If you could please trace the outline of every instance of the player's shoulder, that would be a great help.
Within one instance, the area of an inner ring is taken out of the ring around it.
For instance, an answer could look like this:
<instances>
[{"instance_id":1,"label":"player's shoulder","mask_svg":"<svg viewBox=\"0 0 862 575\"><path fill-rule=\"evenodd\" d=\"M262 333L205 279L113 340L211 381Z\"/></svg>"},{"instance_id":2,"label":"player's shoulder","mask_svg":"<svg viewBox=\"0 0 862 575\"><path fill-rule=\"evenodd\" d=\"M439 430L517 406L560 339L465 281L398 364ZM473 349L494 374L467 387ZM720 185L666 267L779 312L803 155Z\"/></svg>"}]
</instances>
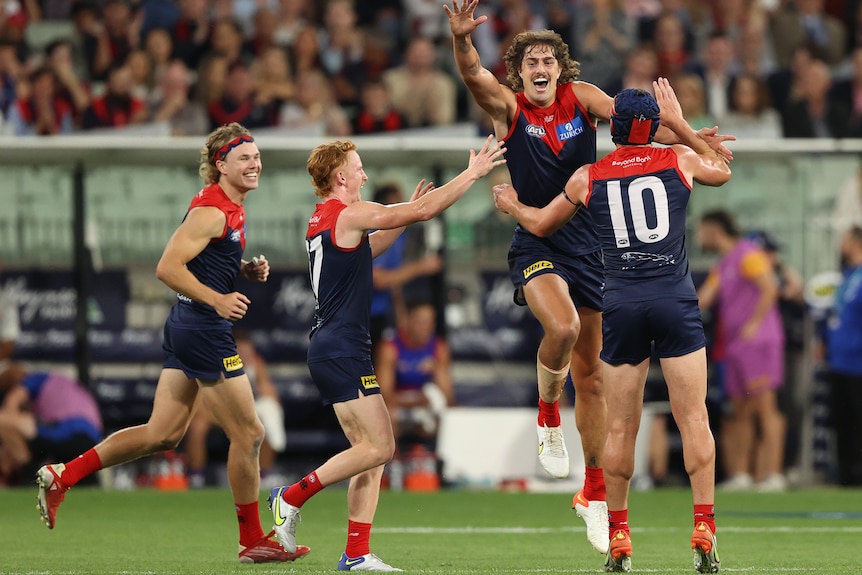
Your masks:
<instances>
[{"instance_id":1,"label":"player's shoulder","mask_svg":"<svg viewBox=\"0 0 862 575\"><path fill-rule=\"evenodd\" d=\"M308 230L307 237L311 237L324 231L333 229L337 220L338 216L347 206L337 199L331 199L317 204L314 212L308 222Z\"/></svg>"}]
</instances>

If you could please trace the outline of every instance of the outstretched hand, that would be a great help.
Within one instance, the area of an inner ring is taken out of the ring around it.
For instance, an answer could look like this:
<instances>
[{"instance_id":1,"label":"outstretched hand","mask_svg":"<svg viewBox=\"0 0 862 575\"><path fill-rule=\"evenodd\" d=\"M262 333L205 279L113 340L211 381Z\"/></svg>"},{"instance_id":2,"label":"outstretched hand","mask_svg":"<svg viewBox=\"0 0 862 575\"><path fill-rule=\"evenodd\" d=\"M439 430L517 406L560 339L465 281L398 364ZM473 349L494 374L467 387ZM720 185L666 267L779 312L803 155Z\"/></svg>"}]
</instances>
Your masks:
<instances>
[{"instance_id":1,"label":"outstretched hand","mask_svg":"<svg viewBox=\"0 0 862 575\"><path fill-rule=\"evenodd\" d=\"M506 160L502 157L507 150L504 145L504 140L494 141L494 135L489 135L482 148L478 153L470 149L470 157L468 166L476 175L478 179L486 175L495 167L505 164Z\"/></svg>"},{"instance_id":2,"label":"outstretched hand","mask_svg":"<svg viewBox=\"0 0 862 575\"><path fill-rule=\"evenodd\" d=\"M511 215L510 208L518 200L517 191L509 183L503 183L492 187L493 196L496 208L503 212Z\"/></svg>"},{"instance_id":3,"label":"outstretched hand","mask_svg":"<svg viewBox=\"0 0 862 575\"><path fill-rule=\"evenodd\" d=\"M420 198L429 192L435 189L435 184L432 182L428 182L426 185L426 180L422 179L417 185L410 199L411 202L416 200Z\"/></svg>"},{"instance_id":4,"label":"outstretched hand","mask_svg":"<svg viewBox=\"0 0 862 575\"><path fill-rule=\"evenodd\" d=\"M666 78L660 77L653 84L656 100L659 106L661 121L672 130L682 122L686 122L679 102L674 90Z\"/></svg>"},{"instance_id":5,"label":"outstretched hand","mask_svg":"<svg viewBox=\"0 0 862 575\"><path fill-rule=\"evenodd\" d=\"M458 0L452 0L452 10L446 5L442 6L449 17L450 29L454 37L461 37L469 35L480 25L489 18L484 15L474 19L474 12L478 4L478 0L462 0L459 7Z\"/></svg>"},{"instance_id":6,"label":"outstretched hand","mask_svg":"<svg viewBox=\"0 0 862 575\"><path fill-rule=\"evenodd\" d=\"M726 135L718 134L718 127L714 126L711 128L703 128L697 131L700 138L706 142L725 162L730 163L733 159L733 152L724 145L724 141L735 141L736 137L732 135Z\"/></svg>"}]
</instances>

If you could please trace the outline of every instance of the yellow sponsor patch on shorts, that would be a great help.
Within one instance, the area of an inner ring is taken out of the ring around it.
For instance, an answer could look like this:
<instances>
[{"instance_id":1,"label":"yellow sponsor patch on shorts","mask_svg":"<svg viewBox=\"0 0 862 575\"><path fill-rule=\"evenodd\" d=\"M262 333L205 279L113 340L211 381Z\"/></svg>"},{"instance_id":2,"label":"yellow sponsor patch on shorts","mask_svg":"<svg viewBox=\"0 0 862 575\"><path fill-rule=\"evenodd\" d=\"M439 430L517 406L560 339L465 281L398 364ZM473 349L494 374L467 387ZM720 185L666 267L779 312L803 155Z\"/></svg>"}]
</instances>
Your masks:
<instances>
[{"instance_id":1,"label":"yellow sponsor patch on shorts","mask_svg":"<svg viewBox=\"0 0 862 575\"><path fill-rule=\"evenodd\" d=\"M526 279L538 271L544 269L553 269L554 267L553 263L547 260L543 260L534 263L522 271L525 279Z\"/></svg>"},{"instance_id":2,"label":"yellow sponsor patch on shorts","mask_svg":"<svg viewBox=\"0 0 862 575\"><path fill-rule=\"evenodd\" d=\"M366 376L361 376L361 383L365 390L379 388L379 386L376 375L370 375Z\"/></svg>"},{"instance_id":3,"label":"yellow sponsor patch on shorts","mask_svg":"<svg viewBox=\"0 0 862 575\"><path fill-rule=\"evenodd\" d=\"M224 371L229 372L235 371L244 367L241 359L239 355L234 355L234 356L223 358Z\"/></svg>"}]
</instances>

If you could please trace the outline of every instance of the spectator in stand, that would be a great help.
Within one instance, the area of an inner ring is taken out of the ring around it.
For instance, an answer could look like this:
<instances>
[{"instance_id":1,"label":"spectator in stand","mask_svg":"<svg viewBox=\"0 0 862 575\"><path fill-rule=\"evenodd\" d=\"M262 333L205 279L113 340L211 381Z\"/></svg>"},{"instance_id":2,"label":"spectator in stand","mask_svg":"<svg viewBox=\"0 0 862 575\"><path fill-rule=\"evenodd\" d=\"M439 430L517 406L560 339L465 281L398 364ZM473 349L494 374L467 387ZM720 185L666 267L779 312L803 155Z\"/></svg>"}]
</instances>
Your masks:
<instances>
[{"instance_id":1,"label":"spectator in stand","mask_svg":"<svg viewBox=\"0 0 862 575\"><path fill-rule=\"evenodd\" d=\"M261 7L256 12L253 19L254 25L252 34L247 43L249 51L257 58L271 48L278 47L275 38L275 34L277 22L274 12L266 7Z\"/></svg>"},{"instance_id":2,"label":"spectator in stand","mask_svg":"<svg viewBox=\"0 0 862 575\"><path fill-rule=\"evenodd\" d=\"M636 25L633 19L629 18L624 9L622 0L594 0L593 2L580 4L575 7L574 18L576 31L573 39L574 43L569 45L574 51L574 56L579 62L582 76L606 91L617 85L623 73L627 56L634 38Z\"/></svg>"},{"instance_id":3,"label":"spectator in stand","mask_svg":"<svg viewBox=\"0 0 862 575\"><path fill-rule=\"evenodd\" d=\"M456 86L454 80L435 64L436 54L434 45L430 40L420 37L414 37L407 46L403 65L384 72L383 78L394 107L404 116L410 127L442 126L454 123L456 108Z\"/></svg>"},{"instance_id":4,"label":"spectator in stand","mask_svg":"<svg viewBox=\"0 0 862 575\"><path fill-rule=\"evenodd\" d=\"M167 68L172 59L173 51L173 45L171 37L167 30L160 28L154 28L147 33L145 37L143 46L151 61L153 69L154 79L157 81Z\"/></svg>"},{"instance_id":5,"label":"spectator in stand","mask_svg":"<svg viewBox=\"0 0 862 575\"><path fill-rule=\"evenodd\" d=\"M190 70L198 69L203 57L208 51L212 25L208 15L209 5L208 0L178 0L180 15L171 32L175 57L180 58Z\"/></svg>"},{"instance_id":6,"label":"spectator in stand","mask_svg":"<svg viewBox=\"0 0 862 575\"><path fill-rule=\"evenodd\" d=\"M404 14L405 30L409 36L420 36L436 40L448 37L449 32L448 21L444 13L440 10L440 3L432 0L402 0Z\"/></svg>"},{"instance_id":7,"label":"spectator in stand","mask_svg":"<svg viewBox=\"0 0 862 575\"><path fill-rule=\"evenodd\" d=\"M147 121L154 122L169 122L172 136L190 136L205 135L209 129L209 118L204 107L200 103L189 100L190 80L190 74L182 60L175 60L168 64L161 76L148 104L147 110L148 114Z\"/></svg>"},{"instance_id":8,"label":"spectator in stand","mask_svg":"<svg viewBox=\"0 0 862 575\"><path fill-rule=\"evenodd\" d=\"M398 448L404 452L407 443L430 443L433 450L441 411L446 407L454 405L455 401L451 367L451 354L448 345L444 339L436 335L436 316L434 307L430 302L412 301L407 304L405 316L396 333L386 338L380 346L374 366L380 388L388 408Z\"/></svg>"},{"instance_id":9,"label":"spectator in stand","mask_svg":"<svg viewBox=\"0 0 862 575\"><path fill-rule=\"evenodd\" d=\"M846 43L845 38L846 32L843 22L824 12L824 0L791 0L785 3L773 14L771 26L772 38L777 64L782 68L788 68L791 64L795 50L801 46L807 46L815 57L824 61L830 65L838 64L844 56Z\"/></svg>"},{"instance_id":10,"label":"spectator in stand","mask_svg":"<svg viewBox=\"0 0 862 575\"><path fill-rule=\"evenodd\" d=\"M353 134L357 135L396 131L405 129L407 124L405 119L392 105L386 85L381 80L370 80L363 85L361 95L362 105L353 121Z\"/></svg>"},{"instance_id":11,"label":"spectator in stand","mask_svg":"<svg viewBox=\"0 0 862 575\"><path fill-rule=\"evenodd\" d=\"M773 106L780 114L785 109L790 101L800 99L804 91L804 85L807 80L807 74L814 60L810 49L806 46L800 46L794 52L791 67L776 70L770 74L767 80L770 90L770 94Z\"/></svg>"},{"instance_id":12,"label":"spectator in stand","mask_svg":"<svg viewBox=\"0 0 862 575\"><path fill-rule=\"evenodd\" d=\"M702 64L692 62L688 67L689 71L698 74L703 81L706 93L707 111L713 118L720 122L728 113L730 109L730 95L735 76L735 65L733 44L729 36L717 33L709 37L702 55Z\"/></svg>"},{"instance_id":13,"label":"spectator in stand","mask_svg":"<svg viewBox=\"0 0 862 575\"><path fill-rule=\"evenodd\" d=\"M130 0L107 0L104 4L102 9L104 24L103 32L106 37L110 52L110 65L119 64L127 61L129 54L140 44L140 29L143 22L143 14L138 8L133 8Z\"/></svg>"},{"instance_id":14,"label":"spectator in stand","mask_svg":"<svg viewBox=\"0 0 862 575\"><path fill-rule=\"evenodd\" d=\"M76 125L80 125L80 120L83 113L89 105L91 100L88 88L77 76L73 59L73 44L68 40L57 40L47 45L45 52L45 64L54 72L57 83L58 95L71 107Z\"/></svg>"},{"instance_id":15,"label":"spectator in stand","mask_svg":"<svg viewBox=\"0 0 862 575\"><path fill-rule=\"evenodd\" d=\"M12 378L4 377L5 373L0 375L0 486L16 484L25 467L32 459L31 453L28 442L34 438L36 434L37 426L35 418L26 405L26 392Z\"/></svg>"},{"instance_id":16,"label":"spectator in stand","mask_svg":"<svg viewBox=\"0 0 862 575\"><path fill-rule=\"evenodd\" d=\"M850 110L850 124L848 136L857 138L862 137L862 47L856 47L851 54L852 73L849 78L833 85L833 98L843 106Z\"/></svg>"},{"instance_id":17,"label":"spectator in stand","mask_svg":"<svg viewBox=\"0 0 862 575\"><path fill-rule=\"evenodd\" d=\"M862 410L862 228L855 224L843 234L840 248L844 279L837 289L825 339L825 357L828 365L831 390L831 418L837 450L839 484L847 486L862 486L862 419L859 414Z\"/></svg>"},{"instance_id":18,"label":"spectator in stand","mask_svg":"<svg viewBox=\"0 0 862 575\"><path fill-rule=\"evenodd\" d=\"M207 108L214 102L220 100L223 94L228 72L229 64L226 58L214 54L203 60L197 74L197 80L195 84L195 100L200 104Z\"/></svg>"},{"instance_id":19,"label":"spectator in stand","mask_svg":"<svg viewBox=\"0 0 862 575\"><path fill-rule=\"evenodd\" d=\"M315 69L299 72L296 82L297 89L296 98L283 107L280 114L279 126L290 130L292 134L298 134L316 136L343 136L351 134L351 128L349 120L343 109L335 102L330 86L322 72Z\"/></svg>"},{"instance_id":20,"label":"spectator in stand","mask_svg":"<svg viewBox=\"0 0 862 575\"><path fill-rule=\"evenodd\" d=\"M279 0L278 5L278 9L275 16L275 28L274 37L276 44L291 51L301 31L305 29L309 26L307 18L308 6L307 0Z\"/></svg>"},{"instance_id":21,"label":"spectator in stand","mask_svg":"<svg viewBox=\"0 0 862 575\"><path fill-rule=\"evenodd\" d=\"M752 8L739 37L735 39L735 48L741 71L764 78L775 71L776 66L772 52L768 16L764 10L756 10Z\"/></svg>"},{"instance_id":22,"label":"spectator in stand","mask_svg":"<svg viewBox=\"0 0 862 575\"><path fill-rule=\"evenodd\" d=\"M5 40L0 37L0 112L5 117L8 113L9 109L17 99L17 84L23 77L24 71L24 67L18 59L14 43Z\"/></svg>"},{"instance_id":23,"label":"spectator in stand","mask_svg":"<svg viewBox=\"0 0 862 575\"><path fill-rule=\"evenodd\" d=\"M132 79L132 93L133 97L146 101L149 97L154 87L155 82L154 77L153 65L148 53L142 49L135 49L130 52L126 60L126 64L131 73Z\"/></svg>"},{"instance_id":24,"label":"spectator in stand","mask_svg":"<svg viewBox=\"0 0 862 575\"><path fill-rule=\"evenodd\" d=\"M615 94L624 89L630 88L643 90L652 93L653 89L652 83L658 75L658 59L654 50L647 44L643 44L632 49L626 57L624 71L618 83L612 85L607 94Z\"/></svg>"},{"instance_id":25,"label":"spectator in stand","mask_svg":"<svg viewBox=\"0 0 862 575\"><path fill-rule=\"evenodd\" d=\"M250 129L275 126L278 122L278 107L274 102L264 105L258 103L254 81L250 71L244 64L237 62L230 66L225 81L222 97L209 105L208 112L212 129L235 122L241 124Z\"/></svg>"},{"instance_id":26,"label":"spectator in stand","mask_svg":"<svg viewBox=\"0 0 862 575\"><path fill-rule=\"evenodd\" d=\"M317 30L312 26L307 26L298 33L296 40L293 45L292 52L295 72L298 77L302 72L317 70L321 70L318 35Z\"/></svg>"},{"instance_id":27,"label":"spectator in stand","mask_svg":"<svg viewBox=\"0 0 862 575\"><path fill-rule=\"evenodd\" d=\"M79 39L77 43L81 46L84 62L87 67L88 80L93 81L100 81L105 79L108 70L112 63L112 56L110 44L103 23L100 19L96 3L92 0L76 0L72 6L72 15L75 29Z\"/></svg>"},{"instance_id":28,"label":"spectator in stand","mask_svg":"<svg viewBox=\"0 0 862 575\"><path fill-rule=\"evenodd\" d=\"M267 107L272 107L280 112L283 106L295 96L296 87L292 79L289 62L285 50L277 46L272 46L264 51L256 60L253 67L253 71L257 88L256 95L257 104Z\"/></svg>"},{"instance_id":29,"label":"spectator in stand","mask_svg":"<svg viewBox=\"0 0 862 575\"><path fill-rule=\"evenodd\" d=\"M809 65L800 88L799 97L790 99L782 111L783 136L789 138L841 138L847 135L849 128L850 109L841 102L832 99L830 95L832 82L829 70L826 64L819 60L813 60Z\"/></svg>"},{"instance_id":30,"label":"spectator in stand","mask_svg":"<svg viewBox=\"0 0 862 575\"><path fill-rule=\"evenodd\" d=\"M694 129L709 128L715 126L715 121L707 111L707 104L703 81L699 76L691 74L681 74L674 79L675 90L685 118Z\"/></svg>"},{"instance_id":31,"label":"spectator in stand","mask_svg":"<svg viewBox=\"0 0 862 575\"><path fill-rule=\"evenodd\" d=\"M721 120L721 127L723 131L734 135L741 140L761 138L771 138L776 139L782 137L781 116L770 106L769 91L765 82L758 77L750 74L745 73L737 77L732 88L731 97L731 112Z\"/></svg>"},{"instance_id":32,"label":"spectator in stand","mask_svg":"<svg viewBox=\"0 0 862 575\"><path fill-rule=\"evenodd\" d=\"M239 23L235 20L231 18L221 18L215 23L211 39L211 50L216 54L225 58L230 65L238 63L249 65L253 59L253 55L244 41L243 32Z\"/></svg>"},{"instance_id":33,"label":"spectator in stand","mask_svg":"<svg viewBox=\"0 0 862 575\"><path fill-rule=\"evenodd\" d=\"M145 122L147 114L145 104L142 100L132 97L132 74L127 66L116 66L109 71L105 94L95 99L83 114L82 127L85 131L100 128L118 128Z\"/></svg>"},{"instance_id":34,"label":"spectator in stand","mask_svg":"<svg viewBox=\"0 0 862 575\"><path fill-rule=\"evenodd\" d=\"M673 12L665 12L655 21L655 30L653 40L658 59L658 73L659 77L674 78L683 72L690 59L690 55L686 45L686 38L684 24L678 15Z\"/></svg>"},{"instance_id":35,"label":"spectator in stand","mask_svg":"<svg viewBox=\"0 0 862 575\"><path fill-rule=\"evenodd\" d=\"M73 121L73 109L58 92L56 76L50 68L43 66L33 71L30 75L26 88L22 87L19 91L22 95L9 109L8 120L12 127L14 135L21 136L67 134L71 132L74 126Z\"/></svg>"},{"instance_id":36,"label":"spectator in stand","mask_svg":"<svg viewBox=\"0 0 862 575\"><path fill-rule=\"evenodd\" d=\"M349 112L359 103L359 88L366 79L364 63L365 45L364 31L356 26L357 17L352 0L329 0L326 4L324 14L324 28L318 32L318 56L321 67L330 80L335 101Z\"/></svg>"}]
</instances>

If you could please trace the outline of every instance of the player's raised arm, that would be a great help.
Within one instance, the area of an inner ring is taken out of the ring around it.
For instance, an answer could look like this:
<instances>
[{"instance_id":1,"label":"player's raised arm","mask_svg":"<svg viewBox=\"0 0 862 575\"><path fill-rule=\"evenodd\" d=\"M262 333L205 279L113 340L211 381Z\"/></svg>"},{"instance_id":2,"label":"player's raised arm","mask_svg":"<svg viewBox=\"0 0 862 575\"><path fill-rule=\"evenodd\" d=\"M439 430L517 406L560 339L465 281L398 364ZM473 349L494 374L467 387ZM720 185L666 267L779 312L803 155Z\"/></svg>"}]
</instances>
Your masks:
<instances>
[{"instance_id":1,"label":"player's raised arm","mask_svg":"<svg viewBox=\"0 0 862 575\"><path fill-rule=\"evenodd\" d=\"M727 161L700 136L690 126L685 120L678 100L670 84L666 78L660 78L654 83L654 88L661 115L661 122L677 135L682 146L676 145L674 149L679 157L679 165L690 184L692 180L705 185L720 186L729 180L731 172Z\"/></svg>"},{"instance_id":2,"label":"player's raised arm","mask_svg":"<svg viewBox=\"0 0 862 575\"><path fill-rule=\"evenodd\" d=\"M452 0L452 8L444 4L444 9L448 16L453 39L454 56L462 79L478 105L490 115L496 126L501 123L507 126L509 110L517 106L514 94L509 88L502 86L490 71L482 67L479 55L472 42L471 33L480 25L487 20L487 16L473 17L479 0L461 0ZM506 130L501 133L498 129L498 136L502 137Z\"/></svg>"},{"instance_id":3,"label":"player's raised arm","mask_svg":"<svg viewBox=\"0 0 862 575\"><path fill-rule=\"evenodd\" d=\"M539 237L547 237L551 235L571 219L582 205L578 198L580 194L573 195L570 191L581 185L572 181L579 182L588 176L588 170L581 168L572 176L563 192L542 209L525 205L519 201L517 191L510 184L500 184L493 187L494 202L497 208L515 218L524 229ZM585 179L582 185L586 185Z\"/></svg>"},{"instance_id":4,"label":"player's raised arm","mask_svg":"<svg viewBox=\"0 0 862 575\"><path fill-rule=\"evenodd\" d=\"M486 175L495 167L505 164L506 160L502 157L506 150L502 141L494 141L493 136L489 136L478 154L471 149L468 167L445 185L423 194L414 201L388 205L362 201L351 204L343 210L338 219L336 230L338 245L349 246L358 245L362 235L368 230L388 230L405 226L420 221L426 221L438 215L460 198L477 180ZM381 245L375 246L372 242L372 254L376 256L376 249L386 249ZM371 234L372 241L376 234Z\"/></svg>"}]
</instances>

